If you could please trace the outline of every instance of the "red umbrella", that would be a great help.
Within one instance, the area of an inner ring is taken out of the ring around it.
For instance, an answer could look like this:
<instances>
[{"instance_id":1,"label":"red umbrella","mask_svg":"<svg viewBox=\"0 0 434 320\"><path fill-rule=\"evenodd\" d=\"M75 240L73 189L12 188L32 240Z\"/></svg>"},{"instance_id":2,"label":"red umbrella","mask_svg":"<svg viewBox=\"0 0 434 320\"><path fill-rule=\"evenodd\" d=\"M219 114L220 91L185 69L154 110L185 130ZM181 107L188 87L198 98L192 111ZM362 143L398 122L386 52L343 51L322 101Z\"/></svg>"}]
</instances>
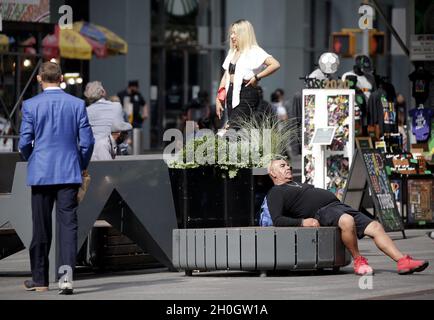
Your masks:
<instances>
[{"instance_id":1,"label":"red umbrella","mask_svg":"<svg viewBox=\"0 0 434 320\"><path fill-rule=\"evenodd\" d=\"M54 33L55 34L50 34L45 37L42 42L43 51L43 55L46 59L50 60L54 58L59 58L60 55L59 42L58 34Z\"/></svg>"}]
</instances>

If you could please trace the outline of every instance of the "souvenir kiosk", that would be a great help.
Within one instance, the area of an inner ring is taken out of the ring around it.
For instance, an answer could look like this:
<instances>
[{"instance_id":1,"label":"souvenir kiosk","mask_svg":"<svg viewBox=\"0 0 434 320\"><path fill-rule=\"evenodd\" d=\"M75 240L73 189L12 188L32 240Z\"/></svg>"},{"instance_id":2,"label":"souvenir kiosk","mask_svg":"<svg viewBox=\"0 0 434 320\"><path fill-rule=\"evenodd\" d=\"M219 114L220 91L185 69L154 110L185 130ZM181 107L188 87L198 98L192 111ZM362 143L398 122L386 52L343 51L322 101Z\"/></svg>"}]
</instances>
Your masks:
<instances>
[{"instance_id":1,"label":"souvenir kiosk","mask_svg":"<svg viewBox=\"0 0 434 320\"><path fill-rule=\"evenodd\" d=\"M354 117L354 107L355 91L344 89L307 89L303 91L303 118L302 141L303 148L302 155L302 176L303 182L312 184L319 188L325 188L332 192L340 199L342 199L354 155L355 146ZM323 153L324 147L318 144L313 143L314 134L317 128L335 127L336 129L332 143L326 147ZM326 173L318 172L325 167L327 168Z\"/></svg>"}]
</instances>

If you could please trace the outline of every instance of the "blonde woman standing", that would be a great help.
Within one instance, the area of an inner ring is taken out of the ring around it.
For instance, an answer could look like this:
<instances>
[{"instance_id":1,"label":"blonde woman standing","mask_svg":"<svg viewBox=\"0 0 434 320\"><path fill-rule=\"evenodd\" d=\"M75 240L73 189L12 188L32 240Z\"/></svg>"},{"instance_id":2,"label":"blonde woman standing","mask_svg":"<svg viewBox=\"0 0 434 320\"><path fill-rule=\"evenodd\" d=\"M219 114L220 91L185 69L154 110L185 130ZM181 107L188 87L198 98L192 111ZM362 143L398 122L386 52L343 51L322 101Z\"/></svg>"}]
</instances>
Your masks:
<instances>
[{"instance_id":1,"label":"blonde woman standing","mask_svg":"<svg viewBox=\"0 0 434 320\"><path fill-rule=\"evenodd\" d=\"M232 24L229 32L230 50L223 64L224 74L221 80L216 101L216 108L217 116L221 119L224 109L224 103L228 111L229 127L237 128L237 124L244 119L249 119L259 104L259 92L256 86L260 80L276 72L280 67L279 62L266 52L258 45L252 24L246 20L238 20Z\"/></svg>"}]
</instances>

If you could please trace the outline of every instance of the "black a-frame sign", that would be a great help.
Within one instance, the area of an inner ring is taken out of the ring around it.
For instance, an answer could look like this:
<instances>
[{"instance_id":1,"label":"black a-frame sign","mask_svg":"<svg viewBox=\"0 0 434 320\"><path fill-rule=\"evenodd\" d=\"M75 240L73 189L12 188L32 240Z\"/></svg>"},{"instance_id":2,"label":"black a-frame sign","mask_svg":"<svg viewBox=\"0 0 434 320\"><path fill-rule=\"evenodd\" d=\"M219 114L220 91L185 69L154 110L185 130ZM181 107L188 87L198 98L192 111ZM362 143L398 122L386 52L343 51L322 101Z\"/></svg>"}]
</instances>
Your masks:
<instances>
[{"instance_id":1,"label":"black a-frame sign","mask_svg":"<svg viewBox=\"0 0 434 320\"><path fill-rule=\"evenodd\" d=\"M357 150L354 159L347 184L346 191L343 198L344 203L356 209L361 209L363 199L368 195L372 200L376 218L383 226L386 232L391 232L402 231L404 238L406 238L404 225L401 217L399 213L389 179L386 173L383 157L379 151L370 149Z\"/></svg>"}]
</instances>

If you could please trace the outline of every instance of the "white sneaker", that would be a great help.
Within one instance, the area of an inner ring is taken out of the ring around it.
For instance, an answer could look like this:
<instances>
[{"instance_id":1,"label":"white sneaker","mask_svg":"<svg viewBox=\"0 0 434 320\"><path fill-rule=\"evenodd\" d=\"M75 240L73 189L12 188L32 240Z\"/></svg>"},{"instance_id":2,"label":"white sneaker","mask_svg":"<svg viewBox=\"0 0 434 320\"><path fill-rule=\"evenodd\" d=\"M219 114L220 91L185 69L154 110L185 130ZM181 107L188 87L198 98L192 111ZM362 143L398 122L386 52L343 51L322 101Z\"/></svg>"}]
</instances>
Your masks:
<instances>
[{"instance_id":1,"label":"white sneaker","mask_svg":"<svg viewBox=\"0 0 434 320\"><path fill-rule=\"evenodd\" d=\"M72 282L66 281L59 283L59 291L58 293L62 295L69 295L73 294L73 286Z\"/></svg>"}]
</instances>

